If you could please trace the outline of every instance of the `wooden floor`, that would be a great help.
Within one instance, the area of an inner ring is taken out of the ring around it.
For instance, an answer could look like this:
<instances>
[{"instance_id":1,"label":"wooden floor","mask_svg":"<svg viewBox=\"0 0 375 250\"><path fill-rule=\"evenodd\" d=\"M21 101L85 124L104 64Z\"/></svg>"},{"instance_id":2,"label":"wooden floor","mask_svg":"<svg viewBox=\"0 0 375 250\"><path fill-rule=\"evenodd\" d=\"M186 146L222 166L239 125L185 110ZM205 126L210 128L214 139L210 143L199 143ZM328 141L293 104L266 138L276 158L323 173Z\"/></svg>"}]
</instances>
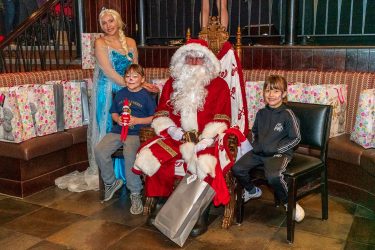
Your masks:
<instances>
[{"instance_id":1,"label":"wooden floor","mask_svg":"<svg viewBox=\"0 0 375 250\"><path fill-rule=\"evenodd\" d=\"M0 249L139 249L181 249L158 231L154 228L145 224L146 217L141 215L131 215L129 211L129 199L125 192L108 202L103 204L99 202L99 193L94 191L79 193L73 193L53 187L22 200L15 198L0 195ZM210 214L210 224L208 232L198 238L189 238L182 249L331 249L375 249L375 214L365 208L347 201L333 197L329 197L329 221L320 220L320 201L318 195L312 195L307 197L300 202L306 213L305 219L296 225L295 244L289 245L286 241L285 212L281 207L277 208L272 205L272 196L266 187L262 187L264 195L261 199L249 201L246 205L245 217L243 225L234 225L228 231L220 228L222 208L212 208Z\"/></svg>"}]
</instances>

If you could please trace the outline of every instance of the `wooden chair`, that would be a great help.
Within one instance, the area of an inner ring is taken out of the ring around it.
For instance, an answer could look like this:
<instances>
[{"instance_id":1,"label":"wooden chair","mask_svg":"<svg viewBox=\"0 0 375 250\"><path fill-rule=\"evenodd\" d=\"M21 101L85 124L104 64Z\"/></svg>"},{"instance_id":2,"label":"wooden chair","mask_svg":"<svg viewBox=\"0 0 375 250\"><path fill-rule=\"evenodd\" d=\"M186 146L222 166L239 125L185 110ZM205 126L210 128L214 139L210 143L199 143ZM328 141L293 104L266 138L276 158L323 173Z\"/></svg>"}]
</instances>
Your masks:
<instances>
[{"instance_id":1,"label":"wooden chair","mask_svg":"<svg viewBox=\"0 0 375 250\"><path fill-rule=\"evenodd\" d=\"M328 201L327 178L327 170L326 166L328 141L331 121L332 107L327 105L299 103L288 103L288 107L293 111L300 121L301 140L300 145L306 147L310 150L318 150L319 154L313 156L295 153L284 174L288 184L288 200L287 223L287 238L288 242L293 243L294 239L294 233L295 223L294 218L296 202L300 199L309 194L316 191L320 192L322 205L322 220L328 219ZM237 213L237 223L241 224L243 220L244 210L244 199L238 199L237 204L238 208ZM256 169L250 173L253 179L262 179L266 182L263 171ZM237 197L242 197L243 192L243 188L238 185L237 190Z\"/></svg>"},{"instance_id":2,"label":"wooden chair","mask_svg":"<svg viewBox=\"0 0 375 250\"><path fill-rule=\"evenodd\" d=\"M225 27L220 24L218 17L214 16L213 16L209 18L209 23L207 27L203 27L199 34L199 38L207 41L210 49L215 53L213 54L218 54L224 43L229 40L229 35Z\"/></svg>"}]
</instances>

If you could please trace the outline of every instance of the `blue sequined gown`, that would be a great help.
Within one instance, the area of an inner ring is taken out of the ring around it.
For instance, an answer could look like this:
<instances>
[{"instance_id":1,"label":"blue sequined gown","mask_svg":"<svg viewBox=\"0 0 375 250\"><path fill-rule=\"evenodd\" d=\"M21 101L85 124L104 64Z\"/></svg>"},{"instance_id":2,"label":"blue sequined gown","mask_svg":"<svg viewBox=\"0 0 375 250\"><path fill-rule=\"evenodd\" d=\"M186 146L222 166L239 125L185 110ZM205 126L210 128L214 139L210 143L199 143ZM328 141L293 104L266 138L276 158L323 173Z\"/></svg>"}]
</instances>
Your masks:
<instances>
[{"instance_id":1,"label":"blue sequined gown","mask_svg":"<svg viewBox=\"0 0 375 250\"><path fill-rule=\"evenodd\" d=\"M88 128L87 144L88 150L89 166L87 170L83 172L75 171L67 175L60 177L55 180L56 185L61 188L66 188L70 191L75 192L80 192L90 190L98 190L99 186L98 167L95 161L94 154L94 148L106 133L110 132L112 125L112 119L109 110L115 93L116 93L123 87L118 85L104 74L104 73L97 63L94 71L93 84L90 100L90 122ZM124 75L125 71L132 62L133 53L130 53L126 56L108 47L108 57L113 67L118 74L122 76ZM114 162L114 167L116 178L121 178L125 181L125 176L124 159L116 159Z\"/></svg>"},{"instance_id":2,"label":"blue sequined gown","mask_svg":"<svg viewBox=\"0 0 375 250\"><path fill-rule=\"evenodd\" d=\"M91 99L90 122L88 132L88 151L90 167L89 168L91 172L97 174L97 170L98 168L94 158L93 149L107 133L111 131L113 121L109 112L113 97L123 87L117 84L105 75L102 69L96 64L93 81L94 84ZM133 53L129 53L127 57L113 49L109 48L108 50L110 62L111 62L112 66L119 75L123 76L128 66L132 63ZM116 178L122 178L125 182L124 164L123 159L116 159L114 163Z\"/></svg>"}]
</instances>

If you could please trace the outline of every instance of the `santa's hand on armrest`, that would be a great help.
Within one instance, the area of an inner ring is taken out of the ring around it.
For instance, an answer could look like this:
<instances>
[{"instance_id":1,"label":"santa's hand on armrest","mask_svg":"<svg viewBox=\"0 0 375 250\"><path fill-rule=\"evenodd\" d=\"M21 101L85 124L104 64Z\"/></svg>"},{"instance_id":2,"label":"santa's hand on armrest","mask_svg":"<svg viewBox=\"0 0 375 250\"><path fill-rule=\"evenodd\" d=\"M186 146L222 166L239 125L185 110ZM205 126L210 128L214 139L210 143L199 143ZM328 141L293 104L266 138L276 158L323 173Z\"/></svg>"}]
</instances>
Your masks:
<instances>
[{"instance_id":1,"label":"santa's hand on armrest","mask_svg":"<svg viewBox=\"0 0 375 250\"><path fill-rule=\"evenodd\" d=\"M184 134L183 130L181 130L183 129L175 126L170 126L172 127L169 127L167 131L168 133L172 138L173 139L177 141L180 141L182 138Z\"/></svg>"},{"instance_id":2,"label":"santa's hand on armrest","mask_svg":"<svg viewBox=\"0 0 375 250\"><path fill-rule=\"evenodd\" d=\"M200 151L205 149L210 146L214 143L214 139L210 138L205 138L198 142L195 146L195 151L196 153Z\"/></svg>"}]
</instances>

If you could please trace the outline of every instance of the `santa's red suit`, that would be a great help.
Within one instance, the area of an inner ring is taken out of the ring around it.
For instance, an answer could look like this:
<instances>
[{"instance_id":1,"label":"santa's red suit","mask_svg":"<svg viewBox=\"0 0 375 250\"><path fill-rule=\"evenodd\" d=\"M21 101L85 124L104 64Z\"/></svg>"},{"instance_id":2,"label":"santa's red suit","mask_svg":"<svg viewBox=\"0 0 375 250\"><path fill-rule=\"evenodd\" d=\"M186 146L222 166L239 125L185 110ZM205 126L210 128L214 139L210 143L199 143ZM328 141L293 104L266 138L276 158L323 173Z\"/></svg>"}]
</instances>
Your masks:
<instances>
[{"instance_id":1,"label":"santa's red suit","mask_svg":"<svg viewBox=\"0 0 375 250\"><path fill-rule=\"evenodd\" d=\"M167 197L172 193L178 169L183 165L183 170L196 174L210 184L216 190L215 204L227 203L229 199L229 194L224 182L224 174L218 160L217 145L218 136L230 127L231 119L231 108L230 91L226 82L218 76L220 71L220 63L216 56L200 40L183 46L176 51L171 61L171 77L164 86L156 113L152 123L153 128L158 136L150 141L140 149L133 168L133 172L146 174L145 192L147 196ZM182 99L175 92L185 95L186 91L189 93L189 87L181 89L182 74L187 76L183 84L192 85L203 77L188 74L179 70L185 63L185 57L191 54L195 57L201 57L208 69L207 73L203 75L207 80L202 88L196 88L196 92L200 92L196 97L193 90ZM195 130L199 133L199 143L194 143L173 139L167 130L172 127L179 128L185 132ZM203 149L197 150L196 146L206 140L214 142ZM204 97L199 107L199 96Z\"/></svg>"}]
</instances>

